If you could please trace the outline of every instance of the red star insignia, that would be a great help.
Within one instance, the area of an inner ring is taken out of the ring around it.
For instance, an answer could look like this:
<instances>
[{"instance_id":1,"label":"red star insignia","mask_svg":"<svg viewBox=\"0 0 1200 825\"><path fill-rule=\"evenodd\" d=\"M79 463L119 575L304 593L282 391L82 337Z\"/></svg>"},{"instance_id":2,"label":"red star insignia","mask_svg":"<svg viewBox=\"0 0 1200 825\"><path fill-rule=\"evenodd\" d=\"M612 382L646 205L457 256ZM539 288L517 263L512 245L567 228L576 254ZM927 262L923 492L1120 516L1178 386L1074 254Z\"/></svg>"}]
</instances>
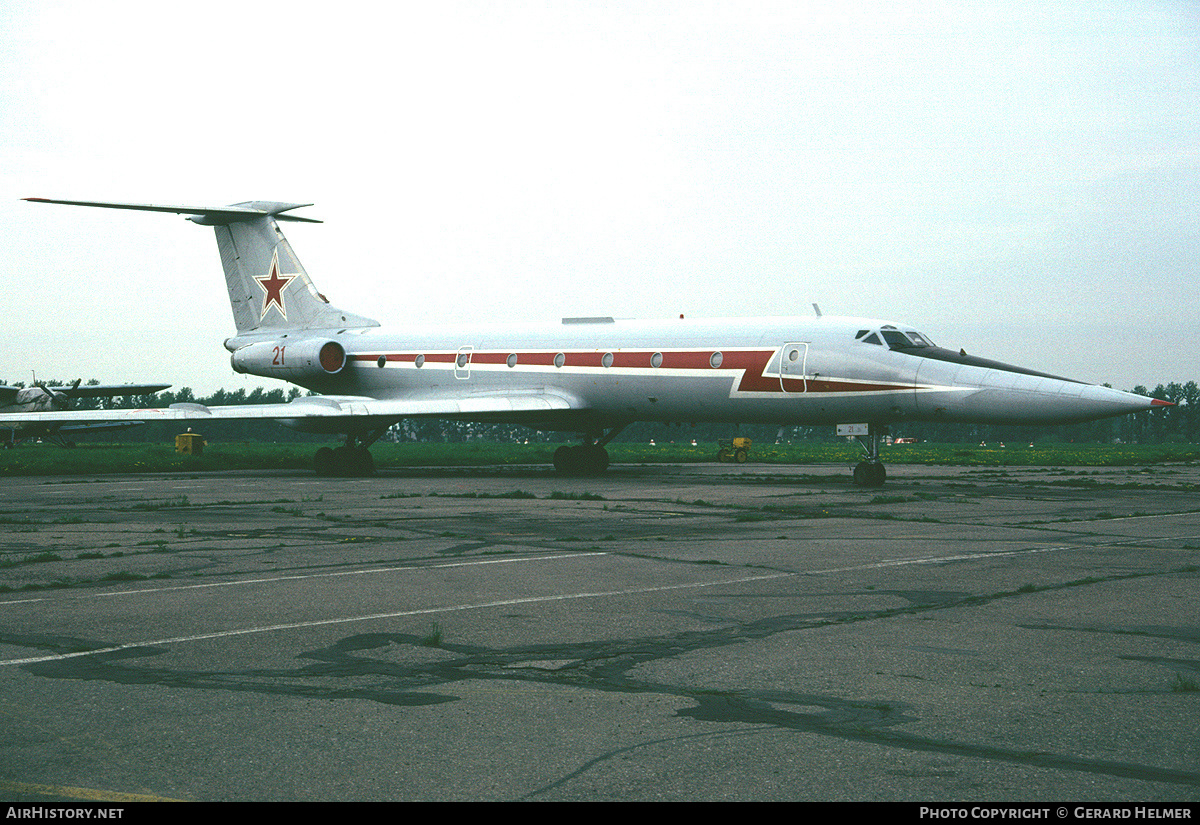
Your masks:
<instances>
[{"instance_id":1,"label":"red star insignia","mask_svg":"<svg viewBox=\"0 0 1200 825\"><path fill-rule=\"evenodd\" d=\"M264 317L273 303L286 321L287 318L286 310L283 298L283 291L296 276L292 275L280 275L278 264L278 255L277 250L273 255L270 271L268 277L254 277L264 292L264 301L260 317Z\"/></svg>"}]
</instances>

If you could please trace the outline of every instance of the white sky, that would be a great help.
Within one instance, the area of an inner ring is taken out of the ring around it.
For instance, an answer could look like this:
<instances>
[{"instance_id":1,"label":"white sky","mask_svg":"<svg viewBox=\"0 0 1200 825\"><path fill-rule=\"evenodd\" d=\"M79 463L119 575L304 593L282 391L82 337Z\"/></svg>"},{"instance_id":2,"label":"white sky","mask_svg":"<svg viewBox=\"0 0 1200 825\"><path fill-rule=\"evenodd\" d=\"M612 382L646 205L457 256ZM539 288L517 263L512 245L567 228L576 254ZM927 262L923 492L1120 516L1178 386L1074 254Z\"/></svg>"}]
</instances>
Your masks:
<instances>
[{"instance_id":1,"label":"white sky","mask_svg":"<svg viewBox=\"0 0 1200 825\"><path fill-rule=\"evenodd\" d=\"M308 272L336 305L395 325L480 320L553 321L572 314L644 317L811 314L812 310L909 322L943 346L1119 388L1198 379L1196 338L1200 236L1200 6L1190 2L801 2L709 2L165 3L5 1L0 7L0 271L8 336L0 355L0 380L97 378L107 382L159 380L198 391L282 384L233 374L220 342L234 331L212 232L179 217L22 203L24 196L207 205L258 199L303 202L324 225L283 225Z\"/></svg>"}]
</instances>

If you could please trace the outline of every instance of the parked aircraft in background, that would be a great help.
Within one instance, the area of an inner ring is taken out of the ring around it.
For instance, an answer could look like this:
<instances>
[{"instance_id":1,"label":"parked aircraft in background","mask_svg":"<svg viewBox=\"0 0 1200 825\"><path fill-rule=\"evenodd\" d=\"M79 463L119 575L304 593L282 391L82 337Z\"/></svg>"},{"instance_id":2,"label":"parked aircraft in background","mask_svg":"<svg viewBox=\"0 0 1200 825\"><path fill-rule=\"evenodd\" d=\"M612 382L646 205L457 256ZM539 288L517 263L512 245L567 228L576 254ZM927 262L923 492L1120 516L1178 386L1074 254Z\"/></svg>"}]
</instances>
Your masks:
<instances>
[{"instance_id":1,"label":"parked aircraft in background","mask_svg":"<svg viewBox=\"0 0 1200 825\"><path fill-rule=\"evenodd\" d=\"M48 386L39 382L31 387L17 387L0 385L0 413L29 413L69 410L71 400L83 398L107 398L151 394L167 389L169 384L143 385L81 385L81 379L68 386ZM99 421L92 423L46 422L32 421L11 423L6 426L0 424L0 433L8 433L3 443L6 448L11 448L24 441L33 438L43 438L68 447L75 445L70 437L86 432L111 431L139 425L141 421L122 420L118 421Z\"/></svg>"},{"instance_id":2,"label":"parked aircraft in background","mask_svg":"<svg viewBox=\"0 0 1200 825\"><path fill-rule=\"evenodd\" d=\"M317 290L280 229L279 221L316 221L287 213L304 205L253 201L220 208L30 199L37 202L186 214L193 222L214 227L237 330L225 343L234 371L285 380L319 393L282 404L212 407L188 403L122 413L139 420L245 418L273 419L302 431L345 435L343 446L318 449L314 463L318 473L346 475L370 472L374 466L367 448L398 420L416 416L513 423L580 434L583 444L557 450L554 466L563 473L596 473L608 468L607 442L634 421L845 425L842 432L864 439L864 458L854 470L855 483L879 487L886 477L877 446L889 423L920 420L1005 424L1069 423L1129 413L1168 403L939 348L909 325L869 319L828 317L626 321L607 317L567 318L560 324L492 324L383 328L377 321L336 308ZM96 418L89 412L0 413L0 423L83 423Z\"/></svg>"}]
</instances>

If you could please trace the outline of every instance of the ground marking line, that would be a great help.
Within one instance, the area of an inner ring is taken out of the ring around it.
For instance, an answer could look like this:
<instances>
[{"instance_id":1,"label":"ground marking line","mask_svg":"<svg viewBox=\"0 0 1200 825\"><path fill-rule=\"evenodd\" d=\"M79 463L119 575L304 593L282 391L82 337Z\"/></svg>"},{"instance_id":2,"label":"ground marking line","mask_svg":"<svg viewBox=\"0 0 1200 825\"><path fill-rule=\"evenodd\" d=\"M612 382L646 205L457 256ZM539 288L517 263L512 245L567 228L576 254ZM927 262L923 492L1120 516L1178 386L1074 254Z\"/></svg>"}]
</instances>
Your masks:
<instances>
[{"instance_id":1,"label":"ground marking line","mask_svg":"<svg viewBox=\"0 0 1200 825\"><path fill-rule=\"evenodd\" d=\"M846 567L798 572L797 575L811 575L910 565L935 564L944 562L983 559L1028 554L1035 554L1064 551L1126 547L1133 545L1166 540L1181 540L1191 537L1154 537L1150 538L1130 538L1095 544L1061 545L1050 547L968 554L952 556L912 559L884 560L880 562Z\"/></svg>"},{"instance_id":2,"label":"ground marking line","mask_svg":"<svg viewBox=\"0 0 1200 825\"><path fill-rule=\"evenodd\" d=\"M362 575L377 573L442 569L497 564L502 564L566 559L607 554L603 552L590 552L588 553L566 554L505 559L491 559L441 563L429 565L403 565L392 567L330 572L240 580L235 581L131 590L94 594L98 597L107 597L195 589L300 580Z\"/></svg>"},{"instance_id":3,"label":"ground marking line","mask_svg":"<svg viewBox=\"0 0 1200 825\"><path fill-rule=\"evenodd\" d=\"M694 588L702 588L789 577L795 573L775 573L719 581L637 588L625 590L589 592L548 596L526 597L473 604L465 604L347 617L263 626L122 644L106 648L62 654L54 654L18 659L0 661L0 666L22 665L116 652L124 650L271 632L401 617L491 608L523 604L628 595Z\"/></svg>"},{"instance_id":4,"label":"ground marking line","mask_svg":"<svg viewBox=\"0 0 1200 825\"><path fill-rule=\"evenodd\" d=\"M426 608L414 610L256 627L125 644L94 650L10 660L0 660L0 667L67 659L145 647L304 628L399 617L527 604L709 587L800 576L889 567L939 563L1061 551L1120 546L1129 542L1112 542L1098 545L1069 545L987 553L963 554L955 556L892 560L848 567L809 571L782 572L704 583L692 583L620 590L519 598L482 603ZM445 568L529 560L573 558L583 555L600 556L608 553L600 552L528 559L490 560L479 562L452 562L430 567L400 567L393 570L413 570ZM345 571L341 573L318 574L311 577L350 575L374 571ZM254 581L270 581L309 577L283 577L276 579ZM197 585L191 587L220 586L216 585Z\"/></svg>"},{"instance_id":5,"label":"ground marking line","mask_svg":"<svg viewBox=\"0 0 1200 825\"><path fill-rule=\"evenodd\" d=\"M133 595L140 595L176 591L238 586L242 585L373 574L402 571L415 571L484 565L566 559L602 555L607 555L604 551L504 559L492 559L441 563L430 565L404 565L392 567L317 573L299 575L244 579L232 581L167 586L82 594L68 594L74 598L102 598ZM0 606L49 600L44 597L27 599L0 601Z\"/></svg>"},{"instance_id":6,"label":"ground marking line","mask_svg":"<svg viewBox=\"0 0 1200 825\"><path fill-rule=\"evenodd\" d=\"M846 572L860 570L922 564L936 564L945 562L993 558L1016 555L1043 553L1076 549L1093 549L1098 546L1106 545L1066 545L1053 547L983 553L965 554L950 556L910 559L885 560L880 562L845 567L806 571L797 575L816 575L837 572Z\"/></svg>"}]
</instances>

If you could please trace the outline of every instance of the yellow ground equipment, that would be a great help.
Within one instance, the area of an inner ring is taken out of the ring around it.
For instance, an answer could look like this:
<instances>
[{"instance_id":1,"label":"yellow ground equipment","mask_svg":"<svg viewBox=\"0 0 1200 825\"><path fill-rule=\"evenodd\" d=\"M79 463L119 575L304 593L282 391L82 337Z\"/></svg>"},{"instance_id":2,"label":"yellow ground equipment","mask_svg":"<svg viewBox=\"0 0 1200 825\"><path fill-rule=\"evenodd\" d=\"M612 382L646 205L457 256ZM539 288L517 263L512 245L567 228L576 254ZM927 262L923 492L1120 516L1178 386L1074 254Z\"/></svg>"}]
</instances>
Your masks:
<instances>
[{"instance_id":1,"label":"yellow ground equipment","mask_svg":"<svg viewBox=\"0 0 1200 825\"><path fill-rule=\"evenodd\" d=\"M751 439L738 437L731 440L719 440L718 460L722 462L730 462L743 463L747 460L749 451L751 444Z\"/></svg>"},{"instance_id":2,"label":"yellow ground equipment","mask_svg":"<svg viewBox=\"0 0 1200 825\"><path fill-rule=\"evenodd\" d=\"M203 448L206 443L202 436L196 433L189 432L177 435L175 441L175 448L177 453L196 455L202 454Z\"/></svg>"}]
</instances>

